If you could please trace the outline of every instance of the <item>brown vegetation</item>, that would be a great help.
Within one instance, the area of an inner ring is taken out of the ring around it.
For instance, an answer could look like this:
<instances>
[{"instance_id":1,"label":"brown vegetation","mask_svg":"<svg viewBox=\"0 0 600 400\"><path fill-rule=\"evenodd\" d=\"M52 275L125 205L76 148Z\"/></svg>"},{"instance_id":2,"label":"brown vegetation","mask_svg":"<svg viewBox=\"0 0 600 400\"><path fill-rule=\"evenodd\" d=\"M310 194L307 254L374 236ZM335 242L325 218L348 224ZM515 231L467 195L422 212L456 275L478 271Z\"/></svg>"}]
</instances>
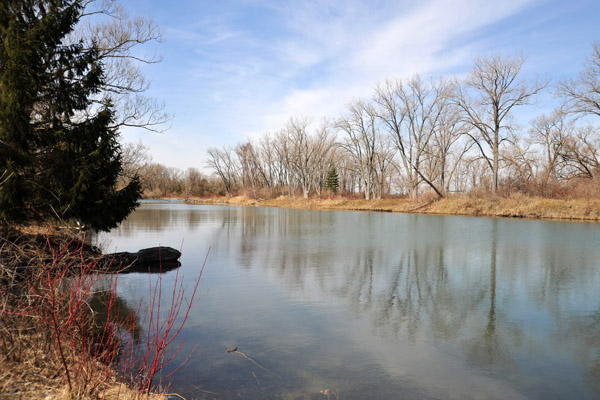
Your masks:
<instances>
[{"instance_id":1,"label":"brown vegetation","mask_svg":"<svg viewBox=\"0 0 600 400\"><path fill-rule=\"evenodd\" d=\"M157 313L153 307L155 301L160 302L160 281L151 287L151 306L145 314L150 322L142 339L140 324L146 323L138 310L132 309L116 295L117 274L110 274L97 262L99 255L97 249L67 235L38 228L17 228L0 225L0 398L47 399L115 399L162 398L150 392L156 374L171 358L165 356L164 349L177 335L181 327L175 326L173 316L179 312L183 299L182 286L176 284L172 305L165 321L163 313ZM195 293L195 288L188 307L182 310L188 313Z\"/></svg>"},{"instance_id":2,"label":"brown vegetation","mask_svg":"<svg viewBox=\"0 0 600 400\"><path fill-rule=\"evenodd\" d=\"M373 199L369 200L348 198L340 196L334 196L327 198L315 198L305 199L300 196L293 198L283 196L272 199L260 199L256 200L245 196L213 198L195 198L188 201L198 204L221 204L302 209L341 210L430 214L499 217L553 219L591 221L600 221L600 199L554 199L518 194L514 194L508 197L503 197L489 193L473 193L469 195L454 195L439 199L434 196L423 196L416 200L404 198Z\"/></svg>"}]
</instances>

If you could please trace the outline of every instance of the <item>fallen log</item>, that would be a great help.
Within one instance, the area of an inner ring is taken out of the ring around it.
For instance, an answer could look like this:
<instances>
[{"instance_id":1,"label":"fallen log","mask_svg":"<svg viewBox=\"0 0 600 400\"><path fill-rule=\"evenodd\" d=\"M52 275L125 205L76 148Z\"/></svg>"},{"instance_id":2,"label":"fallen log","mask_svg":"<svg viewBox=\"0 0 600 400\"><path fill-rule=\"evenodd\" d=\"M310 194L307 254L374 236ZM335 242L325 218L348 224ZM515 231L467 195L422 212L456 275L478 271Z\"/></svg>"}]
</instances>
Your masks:
<instances>
[{"instance_id":1,"label":"fallen log","mask_svg":"<svg viewBox=\"0 0 600 400\"><path fill-rule=\"evenodd\" d=\"M102 265L108 266L111 271L127 272L165 272L180 266L179 259L182 252L170 247L166 247L161 246L142 249L137 252L120 252L103 255L99 262Z\"/></svg>"}]
</instances>

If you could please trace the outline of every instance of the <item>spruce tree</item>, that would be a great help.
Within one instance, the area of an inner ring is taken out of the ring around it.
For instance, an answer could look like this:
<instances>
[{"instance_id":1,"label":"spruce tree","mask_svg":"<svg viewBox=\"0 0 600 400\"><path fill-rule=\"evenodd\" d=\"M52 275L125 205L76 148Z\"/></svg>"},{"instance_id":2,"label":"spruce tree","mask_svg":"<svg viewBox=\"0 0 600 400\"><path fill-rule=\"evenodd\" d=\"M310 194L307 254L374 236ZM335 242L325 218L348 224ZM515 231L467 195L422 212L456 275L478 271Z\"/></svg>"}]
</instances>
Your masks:
<instances>
[{"instance_id":1,"label":"spruce tree","mask_svg":"<svg viewBox=\"0 0 600 400\"><path fill-rule=\"evenodd\" d=\"M325 184L325 188L335 193L338 191L339 187L339 176L335 167L334 167L329 170L326 180Z\"/></svg>"},{"instance_id":2,"label":"spruce tree","mask_svg":"<svg viewBox=\"0 0 600 400\"><path fill-rule=\"evenodd\" d=\"M109 102L93 105L102 84L103 72L95 48L84 50L83 44L65 45L63 40L71 32L81 16L81 0L2 0L0 7L0 176L5 176L0 188L0 219L7 221L25 221L33 219L74 219L91 228L108 229L115 226L135 208L141 191L139 179L134 179L125 187L118 190L115 185L122 166L118 132L110 127L113 116L112 106ZM93 107L100 107L90 116L87 112Z\"/></svg>"}]
</instances>

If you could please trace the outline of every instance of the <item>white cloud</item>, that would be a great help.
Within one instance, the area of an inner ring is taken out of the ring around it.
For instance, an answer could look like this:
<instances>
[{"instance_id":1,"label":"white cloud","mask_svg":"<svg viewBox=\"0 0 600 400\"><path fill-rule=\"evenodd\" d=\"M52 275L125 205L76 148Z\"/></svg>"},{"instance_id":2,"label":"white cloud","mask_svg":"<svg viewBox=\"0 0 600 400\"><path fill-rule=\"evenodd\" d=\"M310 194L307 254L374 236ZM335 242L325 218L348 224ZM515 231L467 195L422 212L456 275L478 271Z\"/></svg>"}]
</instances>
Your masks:
<instances>
[{"instance_id":1,"label":"white cloud","mask_svg":"<svg viewBox=\"0 0 600 400\"><path fill-rule=\"evenodd\" d=\"M178 113L179 126L192 128L193 132L185 133L183 127L177 133L186 136L200 148L194 152L204 153L206 147L227 144L281 128L289 118L296 116L336 117L353 97L370 96L377 82L390 78L408 77L418 72L424 76L467 72L475 57L489 51L496 51L505 45L501 23L510 17L517 16L546 0L517 0L494 2L487 0L436 0L420 1L350 0L346 1L320 0L308 2L291 0L274 2L253 0L230 5L223 15L209 16L195 24L170 27L168 31L188 53L183 59L187 69L169 78L179 83L180 102L188 102L197 112ZM249 4L252 15L240 15ZM200 95L203 99L200 104L193 103ZM498 30L493 32L488 29L493 25ZM265 24L256 22L257 15Z\"/></svg>"},{"instance_id":2,"label":"white cloud","mask_svg":"<svg viewBox=\"0 0 600 400\"><path fill-rule=\"evenodd\" d=\"M277 129L291 116L304 115L320 116L325 115L335 116L351 98L369 96L377 82L391 77L406 77L418 73L425 75L461 64L470 64L478 50L468 44L447 52L448 43L462 36L499 21L524 9L531 1L514 1L504 4L475 0L456 1L446 0L435 0L420 4L402 14L395 14L400 11L392 6L365 14L371 11L365 3L353 2L349 8L345 2L320 2L297 6L292 9L280 8L279 12L294 35L288 41L280 45L282 57L272 63L286 63L287 74L282 75L287 79L271 99L265 98L262 111L240 99L238 108L252 111L246 118L257 119L251 124L246 124L246 128L259 125L258 131ZM294 79L303 74L310 76L299 82ZM319 63L319 68L313 71L305 70ZM243 129L244 135L252 134L252 129ZM325 18L331 18L330 22L326 23Z\"/></svg>"}]
</instances>

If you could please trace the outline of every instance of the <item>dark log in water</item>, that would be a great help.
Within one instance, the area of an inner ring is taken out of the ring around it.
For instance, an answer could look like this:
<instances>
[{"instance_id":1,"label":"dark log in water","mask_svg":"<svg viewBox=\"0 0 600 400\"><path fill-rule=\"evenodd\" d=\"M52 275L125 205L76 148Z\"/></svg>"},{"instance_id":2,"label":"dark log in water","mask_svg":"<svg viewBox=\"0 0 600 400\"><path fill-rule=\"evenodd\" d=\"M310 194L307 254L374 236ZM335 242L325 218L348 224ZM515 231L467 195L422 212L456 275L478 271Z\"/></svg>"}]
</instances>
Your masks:
<instances>
[{"instance_id":1,"label":"dark log in water","mask_svg":"<svg viewBox=\"0 0 600 400\"><path fill-rule=\"evenodd\" d=\"M180 266L179 260L181 252L173 248L160 246L156 247L142 249L135 253L129 252L121 252L103 255L100 261L102 264L110 266L110 270L119 271L120 273L137 272L148 272L157 273L169 271Z\"/></svg>"}]
</instances>

